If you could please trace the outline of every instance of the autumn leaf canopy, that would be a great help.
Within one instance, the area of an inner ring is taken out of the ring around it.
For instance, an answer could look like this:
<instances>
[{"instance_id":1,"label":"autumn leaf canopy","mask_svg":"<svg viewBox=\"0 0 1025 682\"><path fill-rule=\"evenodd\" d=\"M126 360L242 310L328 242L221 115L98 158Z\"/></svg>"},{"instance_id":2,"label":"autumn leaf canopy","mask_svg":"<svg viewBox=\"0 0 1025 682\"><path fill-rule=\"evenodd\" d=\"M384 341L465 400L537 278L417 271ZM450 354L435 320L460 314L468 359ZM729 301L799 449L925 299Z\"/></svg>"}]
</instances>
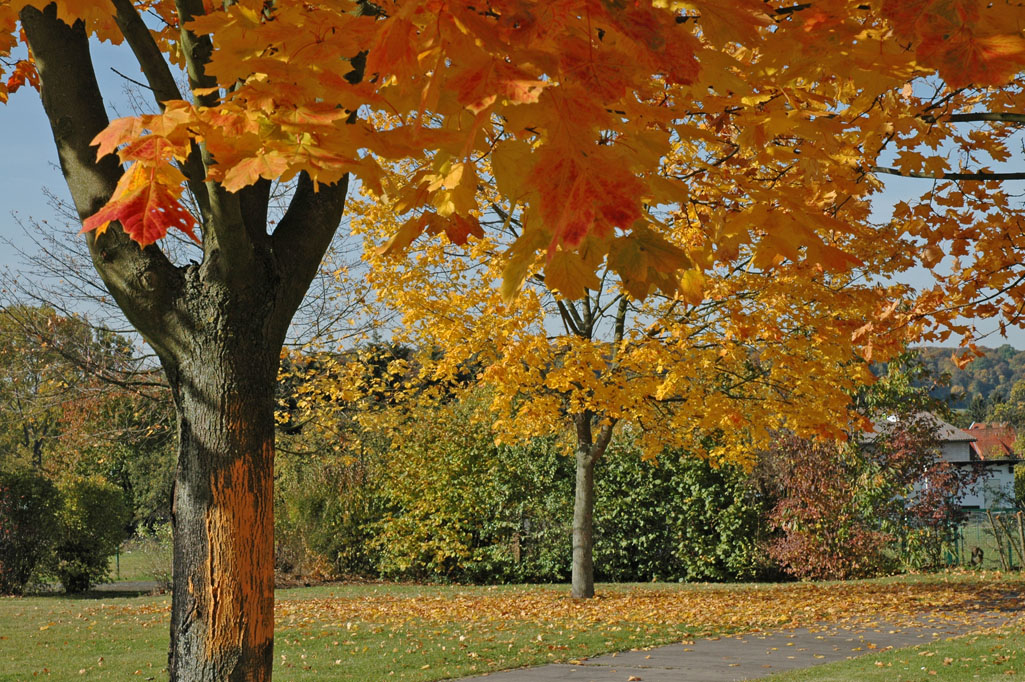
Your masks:
<instances>
[{"instance_id":1,"label":"autumn leaf canopy","mask_svg":"<svg viewBox=\"0 0 1025 682\"><path fill-rule=\"evenodd\" d=\"M535 254L544 253L549 267L579 279L604 257L637 297L656 289L701 296L695 275L735 256L739 245L751 245L760 265L804 258L830 271L845 272L862 261L850 246L864 213L845 213L879 187L865 165L887 139L902 88L914 79L939 78L952 88L1004 85L1025 64L1024 13L1009 3L968 0L818 0L801 4L756 0L507 0L451 1L248 0L217 6L205 1L58 0L57 13L65 22L81 21L97 39L129 43L145 72L151 61L135 35L139 16L166 59L189 74L191 97L162 101L159 113L116 120L95 139L98 156L115 154L130 167L109 203L85 222L84 229L102 229L115 220L142 246L161 239L172 226L191 235L196 219L179 205L187 179L234 192L262 180L286 181L305 173L316 185L336 183L349 173L403 218L385 250L402 250L423 233L444 234L456 244L482 234L476 197L482 183L490 183L522 213L523 231L507 251L507 289L514 292ZM0 5L0 52L8 69L0 97L37 81L31 54L19 60L18 11L40 1L4 0ZM692 193L695 180L728 173L733 198L710 207ZM775 186L778 178L797 171L806 191L781 197ZM412 162L400 183L384 168L398 161ZM202 158L202 178L181 171L195 154ZM674 238L681 225L700 231L702 239Z\"/></svg>"}]
</instances>

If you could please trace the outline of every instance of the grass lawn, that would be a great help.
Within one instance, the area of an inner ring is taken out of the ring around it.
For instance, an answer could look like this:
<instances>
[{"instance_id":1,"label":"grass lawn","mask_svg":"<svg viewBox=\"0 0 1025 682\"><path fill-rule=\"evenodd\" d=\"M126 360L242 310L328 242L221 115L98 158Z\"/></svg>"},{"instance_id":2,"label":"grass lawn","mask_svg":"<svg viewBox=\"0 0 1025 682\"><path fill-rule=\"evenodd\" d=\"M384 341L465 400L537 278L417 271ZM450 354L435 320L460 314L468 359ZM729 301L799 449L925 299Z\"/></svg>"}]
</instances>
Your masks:
<instances>
[{"instance_id":1,"label":"grass lawn","mask_svg":"<svg viewBox=\"0 0 1025 682\"><path fill-rule=\"evenodd\" d=\"M855 680L862 682L929 682L940 680L947 682L990 682L1025 679L1025 630L1020 627L1004 629L990 634L965 636L910 648L863 656L853 660L828 664L804 670L781 674L766 678L767 682L848 682Z\"/></svg>"},{"instance_id":2,"label":"grass lawn","mask_svg":"<svg viewBox=\"0 0 1025 682\"><path fill-rule=\"evenodd\" d=\"M135 581L154 581L169 580L172 561L172 550L169 543L161 543L152 538L134 538L122 545L116 557L110 559L110 578L120 582Z\"/></svg>"},{"instance_id":3,"label":"grass lawn","mask_svg":"<svg viewBox=\"0 0 1025 682\"><path fill-rule=\"evenodd\" d=\"M1025 585L1023 577L986 573L904 577L847 584L817 583L718 585L600 585L598 598L584 602L570 600L567 586L464 587L397 585L338 585L277 591L275 673L281 680L435 680L518 666L582 658L604 652L642 647L721 632L782 627L839 619L909 621L937 611L969 620L977 606L1010 608ZM37 679L166 680L167 626L171 599L165 596L118 597L94 594L85 599L44 596L0 599L0 681ZM943 676L958 669L962 657L997 656L981 638L959 652L922 656L940 676L908 679L974 679ZM873 673L892 671L876 678L841 672L840 677L807 679L898 679L899 651L865 661Z\"/></svg>"}]
</instances>

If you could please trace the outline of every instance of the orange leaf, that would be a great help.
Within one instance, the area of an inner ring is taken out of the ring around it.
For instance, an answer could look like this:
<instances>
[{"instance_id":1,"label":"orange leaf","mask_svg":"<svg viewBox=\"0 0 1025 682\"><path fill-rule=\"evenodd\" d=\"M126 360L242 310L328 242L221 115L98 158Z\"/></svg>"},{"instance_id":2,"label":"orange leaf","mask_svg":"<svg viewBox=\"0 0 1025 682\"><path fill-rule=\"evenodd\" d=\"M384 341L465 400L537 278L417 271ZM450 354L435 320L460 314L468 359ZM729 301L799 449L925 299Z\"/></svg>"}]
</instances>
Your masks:
<instances>
[{"instance_id":1,"label":"orange leaf","mask_svg":"<svg viewBox=\"0 0 1025 682\"><path fill-rule=\"evenodd\" d=\"M140 162L135 164L120 180L110 201L98 212L83 222L82 232L96 230L97 235L101 234L113 220L120 222L125 232L143 248L165 236L169 228L177 228L198 243L198 239L194 233L195 220L180 204L181 184L185 179L178 170L168 165L149 167Z\"/></svg>"}]
</instances>

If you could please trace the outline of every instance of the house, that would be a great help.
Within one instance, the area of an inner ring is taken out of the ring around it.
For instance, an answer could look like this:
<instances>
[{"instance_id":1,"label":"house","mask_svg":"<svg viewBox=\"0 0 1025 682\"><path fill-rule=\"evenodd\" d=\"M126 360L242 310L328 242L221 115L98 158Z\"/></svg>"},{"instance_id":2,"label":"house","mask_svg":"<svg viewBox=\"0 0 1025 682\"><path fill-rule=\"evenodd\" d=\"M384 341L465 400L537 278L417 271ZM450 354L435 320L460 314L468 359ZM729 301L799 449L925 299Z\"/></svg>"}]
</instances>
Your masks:
<instances>
[{"instance_id":1,"label":"house","mask_svg":"<svg viewBox=\"0 0 1025 682\"><path fill-rule=\"evenodd\" d=\"M1006 509L1014 506L1014 466L1021 461L1014 453L1014 443L1017 437L1015 430L1009 424L975 422L966 431L976 439L971 443L972 451L973 465L979 473L979 480L970 491L974 496L966 495L961 504L966 509Z\"/></svg>"},{"instance_id":2,"label":"house","mask_svg":"<svg viewBox=\"0 0 1025 682\"><path fill-rule=\"evenodd\" d=\"M1006 424L974 424L967 430L960 429L931 414L917 415L927 418L935 423L941 458L957 467L975 472L977 477L958 501L964 510L1006 509L1014 506L1014 465L1020 461L1013 453L1014 431ZM888 420L875 424L873 433L864 435L863 442L871 442L876 434L886 428L886 422L893 422L895 418L891 416Z\"/></svg>"}]
</instances>

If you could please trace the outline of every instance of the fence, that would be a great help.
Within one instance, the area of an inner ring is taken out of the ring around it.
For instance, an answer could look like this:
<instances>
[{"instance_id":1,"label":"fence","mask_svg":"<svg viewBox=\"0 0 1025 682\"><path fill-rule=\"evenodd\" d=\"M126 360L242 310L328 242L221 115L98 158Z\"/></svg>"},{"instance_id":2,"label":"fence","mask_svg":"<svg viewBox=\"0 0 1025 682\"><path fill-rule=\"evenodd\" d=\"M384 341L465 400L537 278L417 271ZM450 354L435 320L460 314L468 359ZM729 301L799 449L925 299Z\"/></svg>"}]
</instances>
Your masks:
<instances>
[{"instance_id":1,"label":"fence","mask_svg":"<svg viewBox=\"0 0 1025 682\"><path fill-rule=\"evenodd\" d=\"M1025 514L1022 512L973 510L968 512L966 517L958 529L952 544L945 553L945 560L948 565L976 566L982 568L996 570L1021 570L1023 563L1022 552L1025 541Z\"/></svg>"}]
</instances>

